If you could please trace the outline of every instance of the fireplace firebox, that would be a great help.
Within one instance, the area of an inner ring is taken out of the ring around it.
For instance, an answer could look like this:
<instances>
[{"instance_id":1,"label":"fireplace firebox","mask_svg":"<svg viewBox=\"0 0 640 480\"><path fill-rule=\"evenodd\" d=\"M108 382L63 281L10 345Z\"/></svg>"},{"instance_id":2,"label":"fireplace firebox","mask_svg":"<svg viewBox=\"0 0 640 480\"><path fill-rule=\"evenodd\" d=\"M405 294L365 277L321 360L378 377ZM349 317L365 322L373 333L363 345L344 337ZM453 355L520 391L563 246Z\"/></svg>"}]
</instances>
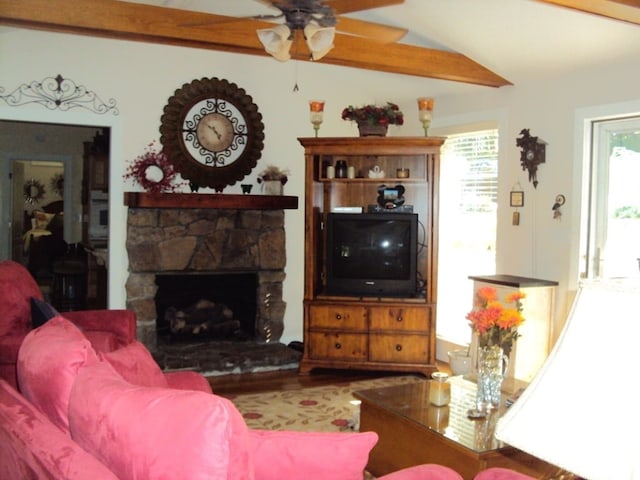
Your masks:
<instances>
[{"instance_id":1,"label":"fireplace firebox","mask_svg":"<svg viewBox=\"0 0 640 480\"><path fill-rule=\"evenodd\" d=\"M156 275L157 291L155 297L157 316L156 326L158 334L168 341L184 341L208 339L245 341L256 339L257 287L257 275L253 273L213 274L204 273L186 274L175 274L166 273Z\"/></svg>"}]
</instances>

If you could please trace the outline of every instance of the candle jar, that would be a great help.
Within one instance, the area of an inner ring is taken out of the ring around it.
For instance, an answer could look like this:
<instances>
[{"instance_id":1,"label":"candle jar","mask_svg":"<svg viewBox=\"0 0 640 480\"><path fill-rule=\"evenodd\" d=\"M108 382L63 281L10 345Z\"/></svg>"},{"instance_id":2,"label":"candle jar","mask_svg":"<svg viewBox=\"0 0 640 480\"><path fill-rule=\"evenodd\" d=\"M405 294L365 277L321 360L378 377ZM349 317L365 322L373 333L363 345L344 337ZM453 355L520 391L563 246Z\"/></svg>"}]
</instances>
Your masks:
<instances>
[{"instance_id":1,"label":"candle jar","mask_svg":"<svg viewBox=\"0 0 640 480\"><path fill-rule=\"evenodd\" d=\"M430 403L436 406L444 406L449 404L451 395L450 385L448 381L449 375L442 372L434 372L429 384L429 399Z\"/></svg>"}]
</instances>

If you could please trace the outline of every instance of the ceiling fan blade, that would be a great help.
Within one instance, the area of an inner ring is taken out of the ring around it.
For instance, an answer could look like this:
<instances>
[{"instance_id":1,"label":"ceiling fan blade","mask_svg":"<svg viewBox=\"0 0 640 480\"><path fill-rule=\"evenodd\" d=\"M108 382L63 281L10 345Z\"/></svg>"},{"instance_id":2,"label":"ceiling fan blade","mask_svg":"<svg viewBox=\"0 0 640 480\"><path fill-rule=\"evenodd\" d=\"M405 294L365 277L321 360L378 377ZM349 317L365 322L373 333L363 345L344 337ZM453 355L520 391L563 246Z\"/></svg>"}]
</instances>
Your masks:
<instances>
[{"instance_id":1,"label":"ceiling fan blade","mask_svg":"<svg viewBox=\"0 0 640 480\"><path fill-rule=\"evenodd\" d=\"M366 21L340 16L338 19L337 30L343 33L362 37L366 37L384 43L392 43L396 42L406 35L407 29Z\"/></svg>"},{"instance_id":2,"label":"ceiling fan blade","mask_svg":"<svg viewBox=\"0 0 640 480\"><path fill-rule=\"evenodd\" d=\"M405 0L326 0L326 5L331 7L336 15L338 15L376 8L402 4Z\"/></svg>"}]
</instances>

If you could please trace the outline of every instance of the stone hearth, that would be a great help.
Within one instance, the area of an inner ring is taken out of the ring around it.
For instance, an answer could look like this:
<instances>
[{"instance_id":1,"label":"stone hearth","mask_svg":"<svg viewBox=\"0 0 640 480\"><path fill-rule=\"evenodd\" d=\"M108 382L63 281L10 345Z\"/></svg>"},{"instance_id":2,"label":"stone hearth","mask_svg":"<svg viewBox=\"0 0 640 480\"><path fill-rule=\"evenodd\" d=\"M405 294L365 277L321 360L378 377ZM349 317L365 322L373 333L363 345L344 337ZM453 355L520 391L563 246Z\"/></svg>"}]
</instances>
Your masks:
<instances>
[{"instance_id":1,"label":"stone hearth","mask_svg":"<svg viewBox=\"0 0 640 480\"><path fill-rule=\"evenodd\" d=\"M156 274L177 273L186 274L251 272L257 274L258 282L256 295L257 311L254 343L259 344L277 343L282 335L285 304L282 299L282 283L285 277L284 269L286 261L284 222L284 210L271 210L187 208L137 208L129 206L127 228L127 249L129 260L129 277L126 284L127 305L137 316L137 337L157 356L176 359L181 356L178 345L161 346L164 352L158 352L159 343L156 328L156 310L154 298L157 290ZM197 342L192 348L202 347L202 342Z\"/></svg>"}]
</instances>

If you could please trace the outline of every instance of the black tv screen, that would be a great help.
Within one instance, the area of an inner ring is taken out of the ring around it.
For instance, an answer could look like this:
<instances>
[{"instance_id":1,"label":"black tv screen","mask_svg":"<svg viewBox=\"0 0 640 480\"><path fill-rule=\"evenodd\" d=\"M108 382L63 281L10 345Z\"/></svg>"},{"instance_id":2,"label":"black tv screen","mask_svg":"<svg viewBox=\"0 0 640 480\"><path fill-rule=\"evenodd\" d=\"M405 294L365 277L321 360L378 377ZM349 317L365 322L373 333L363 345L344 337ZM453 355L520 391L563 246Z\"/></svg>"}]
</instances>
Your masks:
<instances>
[{"instance_id":1,"label":"black tv screen","mask_svg":"<svg viewBox=\"0 0 640 480\"><path fill-rule=\"evenodd\" d=\"M417 287L417 245L418 215L409 213L364 213L360 214L338 213L329 213L327 217L326 288L328 294L383 297L412 297L416 295Z\"/></svg>"}]
</instances>

